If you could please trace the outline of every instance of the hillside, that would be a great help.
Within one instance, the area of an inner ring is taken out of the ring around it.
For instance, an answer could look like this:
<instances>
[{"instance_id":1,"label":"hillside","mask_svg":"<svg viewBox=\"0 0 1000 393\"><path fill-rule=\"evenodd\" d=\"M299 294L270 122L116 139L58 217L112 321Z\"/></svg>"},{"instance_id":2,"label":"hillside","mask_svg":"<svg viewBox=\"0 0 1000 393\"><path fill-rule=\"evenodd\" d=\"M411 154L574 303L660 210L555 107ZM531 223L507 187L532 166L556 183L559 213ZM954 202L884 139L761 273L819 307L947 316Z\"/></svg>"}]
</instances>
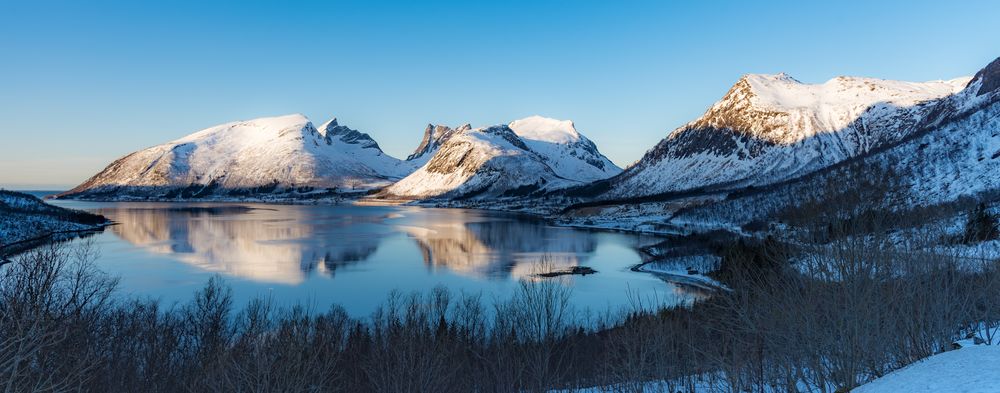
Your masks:
<instances>
[{"instance_id":1,"label":"hillside","mask_svg":"<svg viewBox=\"0 0 1000 393\"><path fill-rule=\"evenodd\" d=\"M36 197L26 194L12 191L0 190L0 256L27 247L38 241L63 237L71 237L80 232L99 229L107 224L107 220L102 216L81 211L66 209L48 204Z\"/></svg>"}]
</instances>

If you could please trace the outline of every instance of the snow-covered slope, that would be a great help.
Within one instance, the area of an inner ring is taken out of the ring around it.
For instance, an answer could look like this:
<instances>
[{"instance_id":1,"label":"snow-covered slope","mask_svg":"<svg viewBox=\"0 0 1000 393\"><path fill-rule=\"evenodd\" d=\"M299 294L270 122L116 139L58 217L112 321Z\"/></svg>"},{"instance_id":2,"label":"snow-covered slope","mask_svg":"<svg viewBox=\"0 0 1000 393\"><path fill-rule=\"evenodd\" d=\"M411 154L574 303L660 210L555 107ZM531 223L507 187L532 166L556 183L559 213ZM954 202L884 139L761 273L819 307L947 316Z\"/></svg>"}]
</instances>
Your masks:
<instances>
[{"instance_id":1,"label":"snow-covered slope","mask_svg":"<svg viewBox=\"0 0 1000 393\"><path fill-rule=\"evenodd\" d=\"M952 201L964 196L975 197L982 194L1000 192L1000 58L980 71L965 90L939 103L929 117L922 122L921 129L925 132L912 140L874 156L868 160L888 165L899 177L901 182L909 187L913 204L928 205Z\"/></svg>"},{"instance_id":2,"label":"snow-covered slope","mask_svg":"<svg viewBox=\"0 0 1000 393\"><path fill-rule=\"evenodd\" d=\"M408 174L414 167L410 164L386 155L368 135L338 124L335 118L317 129L304 115L291 115L228 123L203 130L174 141L135 152L115 161L102 171L63 196L79 197L116 198L128 197L185 198L215 195L244 195L301 187L349 189L362 189L385 185Z\"/></svg>"},{"instance_id":3,"label":"snow-covered slope","mask_svg":"<svg viewBox=\"0 0 1000 393\"><path fill-rule=\"evenodd\" d=\"M532 151L536 153L561 177L574 180L588 182L607 178L616 175L621 172L620 168L600 153L594 143L579 133L571 120L558 120L537 116L532 116L527 118L511 122L509 126L525 143Z\"/></svg>"},{"instance_id":4,"label":"snow-covered slope","mask_svg":"<svg viewBox=\"0 0 1000 393\"><path fill-rule=\"evenodd\" d=\"M581 184L616 174L621 170L599 153L593 143L578 133L570 122L543 118L535 116L503 125L457 131L446 138L426 164L410 175L384 190L382 196L392 198L422 199L431 198L461 198L514 197Z\"/></svg>"},{"instance_id":5,"label":"snow-covered slope","mask_svg":"<svg viewBox=\"0 0 1000 393\"><path fill-rule=\"evenodd\" d=\"M946 352L932 356L852 390L855 393L896 393L900 392L917 393L987 393L1000 392L1000 351L1000 346L992 345L979 345Z\"/></svg>"},{"instance_id":6,"label":"snow-covered slope","mask_svg":"<svg viewBox=\"0 0 1000 393\"><path fill-rule=\"evenodd\" d=\"M713 105L703 116L671 133L634 165L612 180L610 197L630 197L709 187L721 188L768 184L796 177L831 165L905 138L928 113L937 100L956 93L966 86L970 78L916 83L853 77L838 77L821 84L804 84L784 74L771 75L747 75L741 78L720 101Z\"/></svg>"}]
</instances>

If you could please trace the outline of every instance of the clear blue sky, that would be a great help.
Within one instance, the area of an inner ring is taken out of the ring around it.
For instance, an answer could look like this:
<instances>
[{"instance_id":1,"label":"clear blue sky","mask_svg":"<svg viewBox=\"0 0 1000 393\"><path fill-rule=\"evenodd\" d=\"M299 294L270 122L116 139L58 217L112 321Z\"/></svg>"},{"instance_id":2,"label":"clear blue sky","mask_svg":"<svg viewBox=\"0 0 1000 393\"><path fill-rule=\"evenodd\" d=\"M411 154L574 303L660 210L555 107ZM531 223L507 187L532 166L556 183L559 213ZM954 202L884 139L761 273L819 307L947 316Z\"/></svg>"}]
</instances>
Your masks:
<instances>
[{"instance_id":1,"label":"clear blue sky","mask_svg":"<svg viewBox=\"0 0 1000 393\"><path fill-rule=\"evenodd\" d=\"M906 80L944 79L972 74L1000 54L1000 1L849 1L699 2L535 1L262 2L28 1L0 0L0 186L23 188L61 188L79 183L119 156L223 122L299 112L319 123L335 115L345 124L371 134L389 154L404 158L418 143L426 123L490 125L535 114L571 120L613 160L623 166L635 160L671 130L701 114L742 74L786 72L805 82L820 82L842 74Z\"/></svg>"}]
</instances>

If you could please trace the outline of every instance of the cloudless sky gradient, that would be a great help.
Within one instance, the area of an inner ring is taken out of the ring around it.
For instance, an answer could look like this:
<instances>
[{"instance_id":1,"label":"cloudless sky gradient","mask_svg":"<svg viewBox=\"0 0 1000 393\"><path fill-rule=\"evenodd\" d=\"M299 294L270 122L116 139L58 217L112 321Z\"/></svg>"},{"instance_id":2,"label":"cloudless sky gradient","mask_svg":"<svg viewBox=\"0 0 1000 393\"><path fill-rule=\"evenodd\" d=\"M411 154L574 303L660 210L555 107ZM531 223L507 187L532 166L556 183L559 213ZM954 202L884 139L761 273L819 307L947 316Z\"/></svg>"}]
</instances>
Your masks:
<instances>
[{"instance_id":1,"label":"cloudless sky gradient","mask_svg":"<svg viewBox=\"0 0 1000 393\"><path fill-rule=\"evenodd\" d=\"M427 123L486 126L536 114L575 121L578 129L620 166L628 165L675 128L700 115L743 74L786 72L803 82L819 83L841 74L919 81L970 75L1000 55L1000 1L690 1L356 1L230 1L0 1L0 186L16 188L64 188L81 182L118 157L219 123L299 112L320 123L335 115L344 124L372 135L388 154L403 158L417 146Z\"/></svg>"}]
</instances>

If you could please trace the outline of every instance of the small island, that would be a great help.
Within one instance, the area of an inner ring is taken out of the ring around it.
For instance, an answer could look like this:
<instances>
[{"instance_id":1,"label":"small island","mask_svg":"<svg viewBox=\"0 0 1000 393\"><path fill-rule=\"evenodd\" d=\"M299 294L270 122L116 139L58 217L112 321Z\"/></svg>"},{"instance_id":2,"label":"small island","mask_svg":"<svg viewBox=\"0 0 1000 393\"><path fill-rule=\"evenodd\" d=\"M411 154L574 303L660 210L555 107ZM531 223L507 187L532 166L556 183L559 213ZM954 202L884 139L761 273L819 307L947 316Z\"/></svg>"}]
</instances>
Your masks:
<instances>
[{"instance_id":1,"label":"small island","mask_svg":"<svg viewBox=\"0 0 1000 393\"><path fill-rule=\"evenodd\" d=\"M536 274L537 277L549 278L567 275L580 275L584 276L597 273L595 269L589 267L583 266L573 266L573 267L566 269Z\"/></svg>"}]
</instances>

